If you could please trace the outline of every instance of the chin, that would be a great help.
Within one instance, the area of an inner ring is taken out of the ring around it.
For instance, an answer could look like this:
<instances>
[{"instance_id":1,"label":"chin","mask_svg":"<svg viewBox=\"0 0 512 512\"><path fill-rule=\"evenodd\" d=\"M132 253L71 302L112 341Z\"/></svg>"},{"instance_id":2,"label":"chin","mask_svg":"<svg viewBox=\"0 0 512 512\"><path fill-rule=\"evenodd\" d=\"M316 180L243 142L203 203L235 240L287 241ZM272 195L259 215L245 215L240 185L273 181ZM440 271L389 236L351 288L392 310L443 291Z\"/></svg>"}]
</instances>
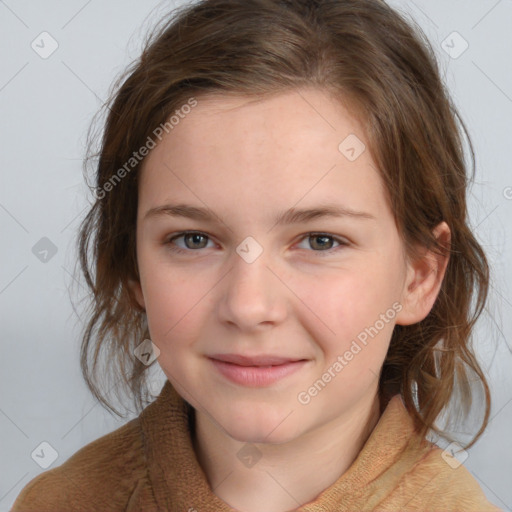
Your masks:
<instances>
[{"instance_id":1,"label":"chin","mask_svg":"<svg viewBox=\"0 0 512 512\"><path fill-rule=\"evenodd\" d=\"M294 440L298 436L287 432L276 434L273 433L269 435L270 429L265 431L254 428L250 431L236 427L228 430L228 434L237 441L245 443L258 444L268 444L275 445L284 444Z\"/></svg>"},{"instance_id":2,"label":"chin","mask_svg":"<svg viewBox=\"0 0 512 512\"><path fill-rule=\"evenodd\" d=\"M221 424L230 437L241 442L257 444L261 443L268 444L282 444L292 441L302 433L296 424L298 418L293 418L294 414L288 415L281 412L285 409L281 409L278 413L270 412L266 413L252 411L252 413L244 414L242 418L237 414L225 415Z\"/></svg>"}]
</instances>

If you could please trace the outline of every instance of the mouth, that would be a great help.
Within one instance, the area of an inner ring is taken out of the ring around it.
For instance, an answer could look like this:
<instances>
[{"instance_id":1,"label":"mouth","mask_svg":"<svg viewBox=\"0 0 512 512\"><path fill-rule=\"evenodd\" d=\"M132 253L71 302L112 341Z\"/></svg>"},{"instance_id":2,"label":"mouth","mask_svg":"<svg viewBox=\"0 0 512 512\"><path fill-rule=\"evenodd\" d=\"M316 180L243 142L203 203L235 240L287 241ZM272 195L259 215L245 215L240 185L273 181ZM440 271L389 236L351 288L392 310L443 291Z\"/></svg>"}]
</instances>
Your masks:
<instances>
[{"instance_id":1,"label":"mouth","mask_svg":"<svg viewBox=\"0 0 512 512\"><path fill-rule=\"evenodd\" d=\"M305 366L309 360L270 355L263 355L250 357L236 354L217 354L208 357L214 366L223 377L236 384L248 387L266 387L293 374Z\"/></svg>"}]
</instances>

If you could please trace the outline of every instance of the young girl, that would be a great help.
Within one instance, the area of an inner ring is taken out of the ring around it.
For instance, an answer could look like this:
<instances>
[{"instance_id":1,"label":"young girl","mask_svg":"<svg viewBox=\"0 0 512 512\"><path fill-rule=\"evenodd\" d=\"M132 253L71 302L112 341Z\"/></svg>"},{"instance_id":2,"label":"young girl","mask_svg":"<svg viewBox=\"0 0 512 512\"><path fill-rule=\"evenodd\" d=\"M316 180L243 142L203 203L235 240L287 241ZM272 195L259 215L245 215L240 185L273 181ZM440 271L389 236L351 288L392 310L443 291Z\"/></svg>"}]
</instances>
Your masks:
<instances>
[{"instance_id":1,"label":"young girl","mask_svg":"<svg viewBox=\"0 0 512 512\"><path fill-rule=\"evenodd\" d=\"M80 262L95 301L82 344L82 369L92 393L112 410L99 369L102 354L108 365L103 374L122 382L136 400L139 417L81 449L63 464L38 476L23 489L12 510L228 512L343 511L495 511L478 484L454 455L461 449L455 442L445 452L426 439L428 433L443 434L435 419L455 403L470 408L470 375L477 376L485 393L484 419L470 447L486 428L491 402L485 377L469 346L469 335L487 299L488 269L485 255L467 225L466 177L460 121L441 81L433 53L425 39L381 0L206 0L182 8L157 31L111 100L96 172L95 201L79 232ZM168 378L156 401L143 408L148 370L157 363Z\"/></svg>"}]
</instances>

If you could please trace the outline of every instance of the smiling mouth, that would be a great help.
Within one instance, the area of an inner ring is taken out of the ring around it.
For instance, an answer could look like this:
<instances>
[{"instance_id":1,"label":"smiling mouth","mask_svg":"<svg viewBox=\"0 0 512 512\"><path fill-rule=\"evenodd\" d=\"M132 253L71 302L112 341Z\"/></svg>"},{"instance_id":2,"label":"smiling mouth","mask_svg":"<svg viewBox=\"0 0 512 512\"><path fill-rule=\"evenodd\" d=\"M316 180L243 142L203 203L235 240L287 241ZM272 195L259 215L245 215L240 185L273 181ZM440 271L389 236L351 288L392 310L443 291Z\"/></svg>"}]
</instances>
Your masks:
<instances>
[{"instance_id":1,"label":"smiling mouth","mask_svg":"<svg viewBox=\"0 0 512 512\"><path fill-rule=\"evenodd\" d=\"M231 382L240 385L248 387L267 387L295 373L306 365L310 361L306 359L294 359L278 356L257 356L251 357L232 354L212 355L209 358L213 365L222 376Z\"/></svg>"},{"instance_id":2,"label":"smiling mouth","mask_svg":"<svg viewBox=\"0 0 512 512\"><path fill-rule=\"evenodd\" d=\"M274 355L261 355L249 356L238 354L216 354L209 356L212 359L234 364L241 366L256 366L254 367L274 366L305 360L305 359Z\"/></svg>"}]
</instances>

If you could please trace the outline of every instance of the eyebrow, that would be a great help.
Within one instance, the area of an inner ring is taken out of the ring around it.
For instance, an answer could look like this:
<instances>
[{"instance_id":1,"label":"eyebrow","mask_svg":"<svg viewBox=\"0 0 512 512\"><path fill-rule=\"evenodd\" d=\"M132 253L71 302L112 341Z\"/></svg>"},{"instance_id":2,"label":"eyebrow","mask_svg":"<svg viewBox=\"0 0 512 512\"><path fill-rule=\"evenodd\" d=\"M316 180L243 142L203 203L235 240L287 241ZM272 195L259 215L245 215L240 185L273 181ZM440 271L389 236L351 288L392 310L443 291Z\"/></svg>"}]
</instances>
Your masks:
<instances>
[{"instance_id":1,"label":"eyebrow","mask_svg":"<svg viewBox=\"0 0 512 512\"><path fill-rule=\"evenodd\" d=\"M376 220L375 216L369 213L355 210L338 205L330 204L326 204L311 208L301 209L291 208L278 214L275 220L275 225L282 225L302 223L308 222L316 219L328 217L338 218L347 217L358 219L367 219ZM195 220L214 222L220 218L207 208L193 206L185 204L166 204L149 209L144 216L143 220L160 216L183 217Z\"/></svg>"}]
</instances>

